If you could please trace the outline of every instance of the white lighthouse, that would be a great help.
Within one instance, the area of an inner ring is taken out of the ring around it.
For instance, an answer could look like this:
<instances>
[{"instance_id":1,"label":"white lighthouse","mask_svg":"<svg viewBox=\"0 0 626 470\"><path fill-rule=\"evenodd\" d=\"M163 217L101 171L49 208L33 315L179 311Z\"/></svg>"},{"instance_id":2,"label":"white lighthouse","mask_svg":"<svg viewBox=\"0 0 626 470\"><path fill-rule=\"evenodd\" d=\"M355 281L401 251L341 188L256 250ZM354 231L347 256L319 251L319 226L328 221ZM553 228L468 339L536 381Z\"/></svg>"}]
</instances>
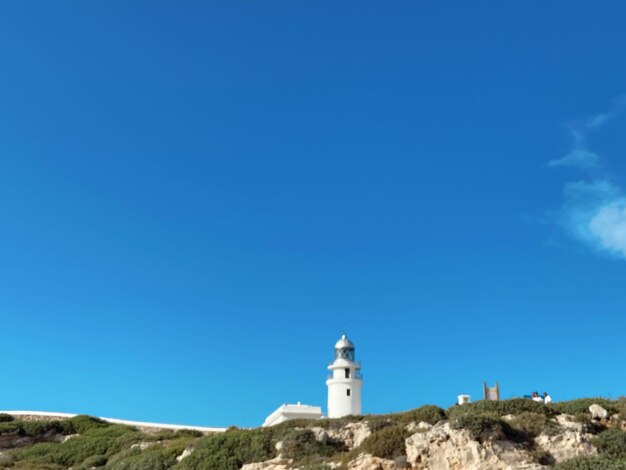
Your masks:
<instances>
[{"instance_id":1,"label":"white lighthouse","mask_svg":"<svg viewBox=\"0 0 626 470\"><path fill-rule=\"evenodd\" d=\"M337 418L349 415L361 415L362 411L361 397L362 377L360 372L361 366L355 359L355 349L354 344L344 334L341 338L335 345L335 360L327 367L331 372L326 383L328 387L328 418Z\"/></svg>"}]
</instances>

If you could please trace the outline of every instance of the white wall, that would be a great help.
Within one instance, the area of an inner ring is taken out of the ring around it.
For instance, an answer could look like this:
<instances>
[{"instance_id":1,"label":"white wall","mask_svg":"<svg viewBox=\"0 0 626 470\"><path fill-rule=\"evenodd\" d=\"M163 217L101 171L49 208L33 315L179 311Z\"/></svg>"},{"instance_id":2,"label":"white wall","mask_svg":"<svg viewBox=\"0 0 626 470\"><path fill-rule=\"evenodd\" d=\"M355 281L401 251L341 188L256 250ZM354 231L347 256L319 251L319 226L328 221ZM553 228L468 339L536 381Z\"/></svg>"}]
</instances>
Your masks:
<instances>
[{"instance_id":1,"label":"white wall","mask_svg":"<svg viewBox=\"0 0 626 470\"><path fill-rule=\"evenodd\" d=\"M327 380L328 390L328 418L337 418L349 415L358 415L362 414L362 397L361 395L362 381L357 379L344 379L345 375L342 368L341 373L341 378L334 378ZM347 389L350 389L350 396L347 395Z\"/></svg>"}]
</instances>

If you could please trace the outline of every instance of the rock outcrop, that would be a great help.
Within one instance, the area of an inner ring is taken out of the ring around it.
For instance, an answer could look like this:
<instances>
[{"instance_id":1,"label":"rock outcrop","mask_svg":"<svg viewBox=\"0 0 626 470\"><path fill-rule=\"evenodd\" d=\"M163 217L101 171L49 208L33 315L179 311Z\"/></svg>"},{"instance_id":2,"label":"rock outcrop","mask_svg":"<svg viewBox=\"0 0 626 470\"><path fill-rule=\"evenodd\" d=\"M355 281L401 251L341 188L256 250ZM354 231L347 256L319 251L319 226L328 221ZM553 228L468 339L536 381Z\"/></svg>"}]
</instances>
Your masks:
<instances>
[{"instance_id":1,"label":"rock outcrop","mask_svg":"<svg viewBox=\"0 0 626 470\"><path fill-rule=\"evenodd\" d=\"M263 462L246 464L240 470L288 470L292 469L292 465L293 461L290 459L285 459L280 456L277 458Z\"/></svg>"},{"instance_id":2,"label":"rock outcrop","mask_svg":"<svg viewBox=\"0 0 626 470\"><path fill-rule=\"evenodd\" d=\"M354 460L348 463L348 470L396 470L396 466L394 461L380 458L368 454L362 453Z\"/></svg>"},{"instance_id":3,"label":"rock outcrop","mask_svg":"<svg viewBox=\"0 0 626 470\"><path fill-rule=\"evenodd\" d=\"M188 446L181 454L176 457L176 460L179 462L188 457L193 453L194 449L194 447L192 446Z\"/></svg>"},{"instance_id":4,"label":"rock outcrop","mask_svg":"<svg viewBox=\"0 0 626 470\"><path fill-rule=\"evenodd\" d=\"M559 425L559 429L554 432L547 434L543 433L535 438L536 445L551 455L554 459L556 464L577 457L585 457L597 454L596 448L590 442L593 435L587 432L583 423L574 421L573 416L563 414L556 417L556 420Z\"/></svg>"},{"instance_id":5,"label":"rock outcrop","mask_svg":"<svg viewBox=\"0 0 626 470\"><path fill-rule=\"evenodd\" d=\"M448 422L440 422L428 431L415 433L406 440L407 459L414 469L467 470L504 470L513 469L538 470L545 467L535 462L531 453L524 446L508 441L489 441L481 443L473 439L469 431L462 429L453 429Z\"/></svg>"},{"instance_id":6,"label":"rock outcrop","mask_svg":"<svg viewBox=\"0 0 626 470\"><path fill-rule=\"evenodd\" d=\"M37 436L23 436L18 431L6 433L0 435L0 450L5 449L11 449L29 446L37 443L46 442L63 442L66 436L56 431L52 430Z\"/></svg>"},{"instance_id":7,"label":"rock outcrop","mask_svg":"<svg viewBox=\"0 0 626 470\"><path fill-rule=\"evenodd\" d=\"M366 422L355 422L353 423L349 423L338 429L327 430L319 427L313 429L313 430L320 441L327 440L332 440L341 442L345 445L347 449L352 449L361 445L364 440L371 435L371 430Z\"/></svg>"},{"instance_id":8,"label":"rock outcrop","mask_svg":"<svg viewBox=\"0 0 626 470\"><path fill-rule=\"evenodd\" d=\"M406 448L408 461L414 469L471 470L524 469L531 470L549 467L537 461L540 456L554 463L558 463L575 458L595 455L597 451L590 441L594 436L587 431L585 424L575 421L572 416L563 414L557 416L554 422L554 427L536 437L533 442L518 443L507 440L494 440L481 443L473 439L469 430L452 428L448 422L440 422L429 430L415 433L406 440Z\"/></svg>"}]
</instances>

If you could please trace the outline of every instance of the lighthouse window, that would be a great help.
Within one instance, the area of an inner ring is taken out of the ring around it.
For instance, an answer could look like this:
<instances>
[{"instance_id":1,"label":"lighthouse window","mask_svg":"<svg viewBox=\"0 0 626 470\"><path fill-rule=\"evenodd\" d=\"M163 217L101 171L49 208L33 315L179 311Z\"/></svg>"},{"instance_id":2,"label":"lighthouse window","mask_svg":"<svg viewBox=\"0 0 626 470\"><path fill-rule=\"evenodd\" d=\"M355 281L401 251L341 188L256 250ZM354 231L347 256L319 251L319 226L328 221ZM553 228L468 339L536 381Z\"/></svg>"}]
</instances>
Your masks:
<instances>
[{"instance_id":1,"label":"lighthouse window","mask_svg":"<svg viewBox=\"0 0 626 470\"><path fill-rule=\"evenodd\" d=\"M350 378L350 370L351 369L347 368L345 370L345 378Z\"/></svg>"},{"instance_id":2,"label":"lighthouse window","mask_svg":"<svg viewBox=\"0 0 626 470\"><path fill-rule=\"evenodd\" d=\"M350 396L351 394L351 390L349 389L347 389L347 396Z\"/></svg>"}]
</instances>

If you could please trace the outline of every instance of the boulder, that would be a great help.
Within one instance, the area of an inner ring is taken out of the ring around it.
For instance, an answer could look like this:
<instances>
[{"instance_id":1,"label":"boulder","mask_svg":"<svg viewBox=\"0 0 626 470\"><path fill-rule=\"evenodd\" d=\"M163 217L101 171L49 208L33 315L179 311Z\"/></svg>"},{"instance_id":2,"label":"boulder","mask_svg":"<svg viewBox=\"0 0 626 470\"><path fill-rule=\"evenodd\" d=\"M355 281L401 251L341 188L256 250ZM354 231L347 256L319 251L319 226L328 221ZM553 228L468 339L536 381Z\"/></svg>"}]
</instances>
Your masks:
<instances>
[{"instance_id":1,"label":"boulder","mask_svg":"<svg viewBox=\"0 0 626 470\"><path fill-rule=\"evenodd\" d=\"M0 452L0 465L7 466L4 468L6 468L10 467L13 461L13 457L10 454L6 453Z\"/></svg>"},{"instance_id":2,"label":"boulder","mask_svg":"<svg viewBox=\"0 0 626 470\"><path fill-rule=\"evenodd\" d=\"M609 418L609 412L601 406L597 404L592 404L589 408L589 412L591 413L592 419L605 419Z\"/></svg>"},{"instance_id":3,"label":"boulder","mask_svg":"<svg viewBox=\"0 0 626 470\"><path fill-rule=\"evenodd\" d=\"M138 450L143 451L146 449L155 445L157 443L153 442L142 442L138 443L132 444L130 448L133 449L140 449Z\"/></svg>"},{"instance_id":4,"label":"boulder","mask_svg":"<svg viewBox=\"0 0 626 470\"><path fill-rule=\"evenodd\" d=\"M287 459L280 457L263 462L254 463L246 464L241 467L241 470L290 470L292 467L293 459Z\"/></svg>"},{"instance_id":5,"label":"boulder","mask_svg":"<svg viewBox=\"0 0 626 470\"><path fill-rule=\"evenodd\" d=\"M180 455L176 457L176 460L179 462L186 458L192 454L194 450L194 447L192 446L188 446Z\"/></svg>"},{"instance_id":6,"label":"boulder","mask_svg":"<svg viewBox=\"0 0 626 470\"><path fill-rule=\"evenodd\" d=\"M408 424L405 428L409 433L412 433L420 431L424 432L425 431L429 430L433 426L430 424L425 422L421 422L417 423L413 422Z\"/></svg>"},{"instance_id":7,"label":"boulder","mask_svg":"<svg viewBox=\"0 0 626 470\"><path fill-rule=\"evenodd\" d=\"M579 432L583 432L584 426L582 422L576 421L575 417L571 415L567 414L561 414L556 417L556 421L559 425L562 428L570 430L575 430Z\"/></svg>"},{"instance_id":8,"label":"boulder","mask_svg":"<svg viewBox=\"0 0 626 470\"><path fill-rule=\"evenodd\" d=\"M332 440L343 442L348 449L352 449L359 446L365 439L371 435L371 431L366 422L353 422L345 425L339 429L331 430L325 430L321 428L312 428L313 432L316 433L316 437L319 441L323 439Z\"/></svg>"},{"instance_id":9,"label":"boulder","mask_svg":"<svg viewBox=\"0 0 626 470\"><path fill-rule=\"evenodd\" d=\"M348 463L348 470L396 470L396 466L394 460L388 460L373 456L369 454L362 453L354 460Z\"/></svg>"}]
</instances>

